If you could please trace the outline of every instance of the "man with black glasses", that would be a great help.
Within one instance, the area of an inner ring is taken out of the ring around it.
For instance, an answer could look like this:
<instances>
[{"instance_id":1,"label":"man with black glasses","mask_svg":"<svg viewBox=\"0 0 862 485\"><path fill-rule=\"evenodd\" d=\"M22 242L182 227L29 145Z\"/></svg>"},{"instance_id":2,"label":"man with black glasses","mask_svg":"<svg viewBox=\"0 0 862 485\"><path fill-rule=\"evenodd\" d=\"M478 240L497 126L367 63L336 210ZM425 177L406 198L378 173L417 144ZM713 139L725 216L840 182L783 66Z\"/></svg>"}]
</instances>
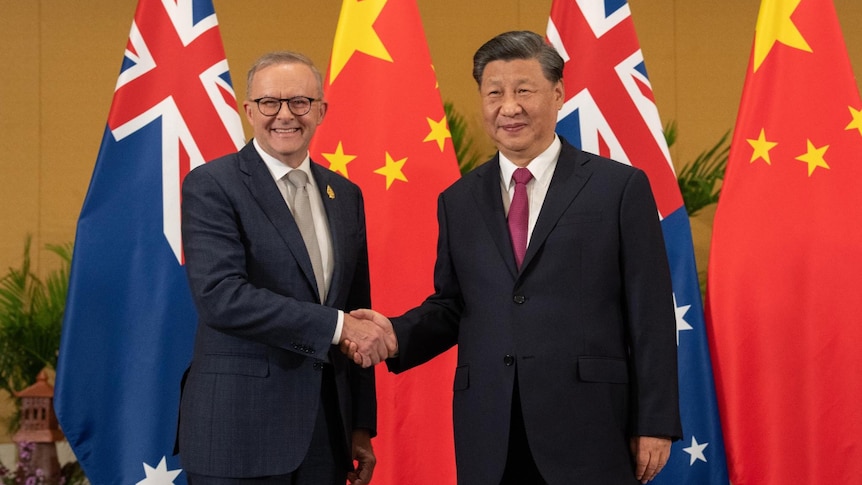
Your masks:
<instances>
[{"instance_id":1,"label":"man with black glasses","mask_svg":"<svg viewBox=\"0 0 862 485\"><path fill-rule=\"evenodd\" d=\"M368 484L376 461L369 441L377 428L374 371L353 365L334 346L346 338L356 342L386 340L377 326L350 316L346 311L371 305L364 210L360 189L345 178L310 161L308 144L326 113L321 74L307 57L287 51L263 55L249 71L245 112L255 137L240 151L198 167L187 176L183 184L182 229L186 269L199 318L193 359L183 381L178 438L181 461L191 484L265 484L318 485ZM389 351L381 345L363 354L378 362Z\"/></svg>"}]
</instances>

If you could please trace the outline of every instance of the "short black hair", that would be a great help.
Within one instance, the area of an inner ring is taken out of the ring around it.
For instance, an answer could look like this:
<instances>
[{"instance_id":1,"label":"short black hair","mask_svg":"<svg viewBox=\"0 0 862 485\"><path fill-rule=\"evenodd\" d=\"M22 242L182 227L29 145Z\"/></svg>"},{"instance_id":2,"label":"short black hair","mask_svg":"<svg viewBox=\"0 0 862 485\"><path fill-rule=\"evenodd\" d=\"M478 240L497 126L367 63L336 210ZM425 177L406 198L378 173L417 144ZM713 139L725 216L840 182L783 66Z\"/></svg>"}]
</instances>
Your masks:
<instances>
[{"instance_id":1,"label":"short black hair","mask_svg":"<svg viewBox=\"0 0 862 485\"><path fill-rule=\"evenodd\" d=\"M491 62L499 60L508 61L518 59L535 59L539 61L545 78L554 83L560 81L563 76L564 61L555 48L546 42L542 36L530 31L511 31L497 35L479 48L473 56L473 77L481 87L482 78L486 65Z\"/></svg>"}]
</instances>

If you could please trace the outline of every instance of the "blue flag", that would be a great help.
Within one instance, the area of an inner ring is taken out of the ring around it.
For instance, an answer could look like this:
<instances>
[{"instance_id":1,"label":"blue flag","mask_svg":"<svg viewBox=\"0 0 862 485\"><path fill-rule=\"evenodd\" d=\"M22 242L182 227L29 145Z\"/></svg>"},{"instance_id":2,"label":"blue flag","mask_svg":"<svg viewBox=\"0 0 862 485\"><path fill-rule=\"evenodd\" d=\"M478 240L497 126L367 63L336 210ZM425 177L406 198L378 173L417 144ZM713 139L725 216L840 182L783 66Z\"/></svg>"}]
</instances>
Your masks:
<instances>
[{"instance_id":1,"label":"blue flag","mask_svg":"<svg viewBox=\"0 0 862 485\"><path fill-rule=\"evenodd\" d=\"M582 149L641 168L648 175L659 210L671 270L676 314L681 415L684 437L672 446L670 459L664 469L652 483L682 485L728 485L726 454L720 424L689 221L677 183L628 5L625 0L553 0L547 36L565 60L564 77L566 101L559 115L557 132Z\"/></svg>"},{"instance_id":2,"label":"blue flag","mask_svg":"<svg viewBox=\"0 0 862 485\"><path fill-rule=\"evenodd\" d=\"M242 144L242 129L212 0L140 0L132 25L99 154L78 222L57 372L55 399L59 422L86 475L93 484L165 484L186 482L173 453L181 377L190 360L197 316L184 273L180 231L180 185L190 168L238 149Z\"/></svg>"}]
</instances>

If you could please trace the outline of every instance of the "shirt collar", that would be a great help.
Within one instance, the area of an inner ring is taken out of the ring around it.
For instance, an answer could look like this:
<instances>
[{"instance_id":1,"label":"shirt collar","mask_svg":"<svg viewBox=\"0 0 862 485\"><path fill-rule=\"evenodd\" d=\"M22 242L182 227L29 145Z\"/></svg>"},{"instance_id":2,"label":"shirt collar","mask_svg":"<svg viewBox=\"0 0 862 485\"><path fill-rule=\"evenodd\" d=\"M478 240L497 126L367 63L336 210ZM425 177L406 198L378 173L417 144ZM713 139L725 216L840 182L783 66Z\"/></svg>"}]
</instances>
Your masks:
<instances>
[{"instance_id":1,"label":"shirt collar","mask_svg":"<svg viewBox=\"0 0 862 485\"><path fill-rule=\"evenodd\" d=\"M537 182L543 181L545 177L549 176L553 173L553 169L561 151L561 141L555 133L554 139L547 149L530 161L527 167ZM512 182L512 176L515 170L519 167L512 162L501 153L499 153L501 180L504 186L509 187Z\"/></svg>"},{"instance_id":2,"label":"shirt collar","mask_svg":"<svg viewBox=\"0 0 862 485\"><path fill-rule=\"evenodd\" d=\"M260 146L255 138L253 140L253 144L257 152L264 162L272 176L274 180L278 181L293 169L279 160L265 152ZM311 173L310 164L310 158L307 153L302 163L295 169L302 170L308 174L309 183L314 187L314 178Z\"/></svg>"}]
</instances>

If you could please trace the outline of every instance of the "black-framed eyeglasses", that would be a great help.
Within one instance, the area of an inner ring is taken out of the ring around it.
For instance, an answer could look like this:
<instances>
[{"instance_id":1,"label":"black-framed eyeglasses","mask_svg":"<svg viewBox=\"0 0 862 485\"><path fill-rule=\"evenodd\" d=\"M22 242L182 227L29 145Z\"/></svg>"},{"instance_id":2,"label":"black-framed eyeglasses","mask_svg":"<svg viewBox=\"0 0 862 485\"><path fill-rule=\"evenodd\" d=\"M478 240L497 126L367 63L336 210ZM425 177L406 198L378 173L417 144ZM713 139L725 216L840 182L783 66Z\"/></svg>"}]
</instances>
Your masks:
<instances>
[{"instance_id":1,"label":"black-framed eyeglasses","mask_svg":"<svg viewBox=\"0 0 862 485\"><path fill-rule=\"evenodd\" d=\"M286 103L289 111L296 116L302 116L308 114L313 103L319 99L303 96L296 96L294 97L281 99L272 97L263 97L251 100L256 103L261 114L265 116L276 116L281 109L282 103Z\"/></svg>"}]
</instances>

